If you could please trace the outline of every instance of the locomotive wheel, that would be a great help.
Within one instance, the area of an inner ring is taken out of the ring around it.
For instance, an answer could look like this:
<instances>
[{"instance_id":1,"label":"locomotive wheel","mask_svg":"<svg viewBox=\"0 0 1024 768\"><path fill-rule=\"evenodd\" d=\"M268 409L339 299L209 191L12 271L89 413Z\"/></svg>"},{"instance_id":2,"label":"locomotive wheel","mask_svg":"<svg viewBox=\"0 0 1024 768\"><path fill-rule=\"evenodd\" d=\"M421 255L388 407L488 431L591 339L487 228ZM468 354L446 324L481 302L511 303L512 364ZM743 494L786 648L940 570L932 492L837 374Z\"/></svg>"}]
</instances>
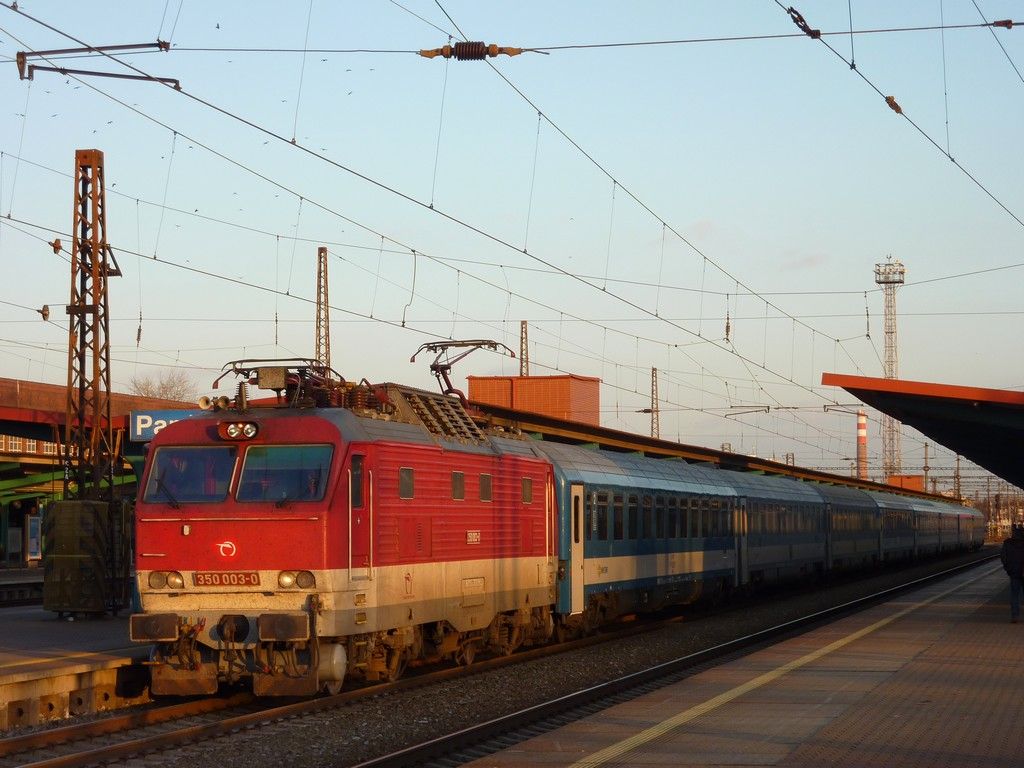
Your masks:
<instances>
[{"instance_id":1,"label":"locomotive wheel","mask_svg":"<svg viewBox=\"0 0 1024 768\"><path fill-rule=\"evenodd\" d=\"M341 692L343 681L324 681L321 686L322 691L328 695L334 696Z\"/></svg>"}]
</instances>

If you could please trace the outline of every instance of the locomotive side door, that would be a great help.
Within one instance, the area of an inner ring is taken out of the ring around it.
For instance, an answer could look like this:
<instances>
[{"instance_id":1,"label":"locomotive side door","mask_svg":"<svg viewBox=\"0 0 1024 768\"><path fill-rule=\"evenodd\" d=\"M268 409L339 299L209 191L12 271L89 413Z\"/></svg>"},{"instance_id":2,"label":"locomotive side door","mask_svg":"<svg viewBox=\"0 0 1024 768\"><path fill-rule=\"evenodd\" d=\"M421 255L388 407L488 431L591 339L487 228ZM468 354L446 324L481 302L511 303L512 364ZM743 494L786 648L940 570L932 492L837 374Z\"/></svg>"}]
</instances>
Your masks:
<instances>
[{"instance_id":1,"label":"locomotive side door","mask_svg":"<svg viewBox=\"0 0 1024 768\"><path fill-rule=\"evenodd\" d=\"M372 578L372 472L367 472L365 454L355 454L351 456L348 472L349 501L348 510L348 539L349 543L348 560L349 581L364 581Z\"/></svg>"},{"instance_id":2,"label":"locomotive side door","mask_svg":"<svg viewBox=\"0 0 1024 768\"><path fill-rule=\"evenodd\" d=\"M570 613L574 615L582 613L584 609L584 539L587 533L584 529L584 490L582 485L574 484L571 486L570 533L570 572L571 594Z\"/></svg>"}]
</instances>

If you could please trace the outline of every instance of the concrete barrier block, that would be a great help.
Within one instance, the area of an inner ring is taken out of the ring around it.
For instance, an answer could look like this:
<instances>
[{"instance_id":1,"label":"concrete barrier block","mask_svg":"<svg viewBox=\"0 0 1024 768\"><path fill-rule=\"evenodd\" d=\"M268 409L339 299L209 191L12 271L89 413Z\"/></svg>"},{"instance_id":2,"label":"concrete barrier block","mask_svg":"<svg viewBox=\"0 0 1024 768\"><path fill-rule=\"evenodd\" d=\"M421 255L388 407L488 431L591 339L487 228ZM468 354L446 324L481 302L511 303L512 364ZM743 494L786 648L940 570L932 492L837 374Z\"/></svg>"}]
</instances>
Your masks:
<instances>
[{"instance_id":1,"label":"concrete barrier block","mask_svg":"<svg viewBox=\"0 0 1024 768\"><path fill-rule=\"evenodd\" d=\"M39 722L47 722L66 719L69 713L69 699L67 693L57 693L48 695L40 696L38 703L38 714Z\"/></svg>"},{"instance_id":2,"label":"concrete barrier block","mask_svg":"<svg viewBox=\"0 0 1024 768\"><path fill-rule=\"evenodd\" d=\"M37 724L39 720L39 701L35 698L30 698L9 702L6 709L7 713L7 727L12 729Z\"/></svg>"}]
</instances>

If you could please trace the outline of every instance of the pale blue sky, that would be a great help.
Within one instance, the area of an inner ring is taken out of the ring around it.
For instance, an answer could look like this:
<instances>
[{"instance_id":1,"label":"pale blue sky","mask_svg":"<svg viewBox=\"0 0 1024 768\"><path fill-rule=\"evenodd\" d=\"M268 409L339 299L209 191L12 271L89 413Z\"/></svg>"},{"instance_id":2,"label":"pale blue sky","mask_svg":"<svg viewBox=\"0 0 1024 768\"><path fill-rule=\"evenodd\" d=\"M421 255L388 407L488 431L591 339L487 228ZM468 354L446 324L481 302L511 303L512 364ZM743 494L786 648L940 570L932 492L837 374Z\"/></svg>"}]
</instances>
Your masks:
<instances>
[{"instance_id":1,"label":"pale blue sky","mask_svg":"<svg viewBox=\"0 0 1024 768\"><path fill-rule=\"evenodd\" d=\"M614 428L646 432L651 365L659 367L663 437L781 458L790 451L802 465L845 468L854 450L855 416L822 408L851 398L819 384L822 371L881 376L882 302L871 269L889 254L907 264L907 284L898 294L901 378L1020 389L1021 267L1024 229L821 42L803 38L564 50L491 60L528 102L485 63L429 60L407 53L300 53L192 51L188 48L258 48L412 50L442 46L458 26L469 39L525 47L793 34L799 30L775 2L503 3L441 2L402 2L225 3L169 2L62 4L26 1L19 9L93 46L171 40L172 52L119 57L151 75L179 78L184 91L213 107L156 84L38 73L33 83L18 80L14 52L76 45L22 15L0 7L0 260L0 374L63 382L69 266L42 242L71 228L73 150L93 146L106 152L108 237L125 274L110 283L115 386L172 365L185 367L203 391L230 358L312 355L316 245L331 249L332 363L344 376L434 386L423 358L407 362L419 344L434 337L494 338L518 349L519 319L530 320L532 371L602 376L603 423ZM1024 219L1020 134L1024 119L1024 84L988 29L946 29L944 86L942 37L938 31L861 34L852 41L857 68L1018 218ZM988 0L895 2L811 2L800 8L811 27L834 31L869 29L966 24L1013 17L1020 4ZM481 352L459 364L455 375L517 372L518 363ZM1018 69L1024 70L1024 31L994 30ZM909 431L902 442L907 469L922 463L923 440ZM71 60L66 66L127 72L117 61ZM876 466L882 443L874 413L870 450ZM848 60L849 35L824 38ZM30 310L45 303L58 307L46 325ZM548 273L544 262L584 279ZM943 452L931 466L953 466Z\"/></svg>"}]
</instances>

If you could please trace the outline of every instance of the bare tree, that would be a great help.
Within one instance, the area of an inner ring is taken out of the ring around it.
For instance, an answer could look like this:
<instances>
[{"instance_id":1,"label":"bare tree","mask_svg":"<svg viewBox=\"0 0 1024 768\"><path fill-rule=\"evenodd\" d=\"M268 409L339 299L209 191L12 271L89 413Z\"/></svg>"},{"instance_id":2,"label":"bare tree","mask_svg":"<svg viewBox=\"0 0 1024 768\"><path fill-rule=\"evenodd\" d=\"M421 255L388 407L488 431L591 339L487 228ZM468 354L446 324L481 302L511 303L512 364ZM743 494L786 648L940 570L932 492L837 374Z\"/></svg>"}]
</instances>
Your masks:
<instances>
[{"instance_id":1,"label":"bare tree","mask_svg":"<svg viewBox=\"0 0 1024 768\"><path fill-rule=\"evenodd\" d=\"M153 376L134 376L130 381L130 389L132 393L140 396L184 402L195 400L196 384L187 373L180 369L166 369Z\"/></svg>"}]
</instances>

